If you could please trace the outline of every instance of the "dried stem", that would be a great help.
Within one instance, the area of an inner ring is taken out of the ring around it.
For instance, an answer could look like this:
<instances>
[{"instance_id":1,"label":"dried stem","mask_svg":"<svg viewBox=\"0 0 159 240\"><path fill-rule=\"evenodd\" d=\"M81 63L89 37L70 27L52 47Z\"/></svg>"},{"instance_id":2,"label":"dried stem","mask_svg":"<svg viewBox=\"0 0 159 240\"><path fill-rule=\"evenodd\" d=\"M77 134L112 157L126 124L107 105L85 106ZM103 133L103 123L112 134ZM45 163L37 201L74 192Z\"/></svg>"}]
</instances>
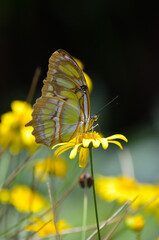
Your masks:
<instances>
[{"instance_id":1,"label":"dried stem","mask_svg":"<svg viewBox=\"0 0 159 240\"><path fill-rule=\"evenodd\" d=\"M51 191L49 183L47 181L47 186L50 200L52 207L53 216L53 220L55 227L57 235L57 239L60 240L61 240L61 239L57 226L56 219L55 210L52 197L51 195Z\"/></svg>"},{"instance_id":2,"label":"dried stem","mask_svg":"<svg viewBox=\"0 0 159 240\"><path fill-rule=\"evenodd\" d=\"M36 88L39 78L41 74L41 68L37 67L34 74L30 88L29 93L27 97L27 100L25 100L29 103L31 103L35 93Z\"/></svg>"}]
</instances>

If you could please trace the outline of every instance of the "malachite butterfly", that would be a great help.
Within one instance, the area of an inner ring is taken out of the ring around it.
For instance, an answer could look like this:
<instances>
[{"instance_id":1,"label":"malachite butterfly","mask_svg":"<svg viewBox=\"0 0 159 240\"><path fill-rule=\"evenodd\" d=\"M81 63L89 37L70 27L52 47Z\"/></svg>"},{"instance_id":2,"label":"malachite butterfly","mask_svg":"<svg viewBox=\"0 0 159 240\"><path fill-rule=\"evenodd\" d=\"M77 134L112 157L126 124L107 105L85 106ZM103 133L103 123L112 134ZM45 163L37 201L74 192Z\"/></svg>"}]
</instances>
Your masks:
<instances>
[{"instance_id":1,"label":"malachite butterfly","mask_svg":"<svg viewBox=\"0 0 159 240\"><path fill-rule=\"evenodd\" d=\"M87 131L92 126L93 122L97 120L98 116L90 116L90 99L87 84L82 71L77 64L73 58L65 51L60 49L54 52L50 58L49 63L47 77L44 81L44 85L42 89L42 96L36 100L36 102L33 107L32 120L25 126L32 126L34 129L32 133L35 137L35 142L49 146L61 142L66 142L77 136L79 134Z\"/></svg>"}]
</instances>

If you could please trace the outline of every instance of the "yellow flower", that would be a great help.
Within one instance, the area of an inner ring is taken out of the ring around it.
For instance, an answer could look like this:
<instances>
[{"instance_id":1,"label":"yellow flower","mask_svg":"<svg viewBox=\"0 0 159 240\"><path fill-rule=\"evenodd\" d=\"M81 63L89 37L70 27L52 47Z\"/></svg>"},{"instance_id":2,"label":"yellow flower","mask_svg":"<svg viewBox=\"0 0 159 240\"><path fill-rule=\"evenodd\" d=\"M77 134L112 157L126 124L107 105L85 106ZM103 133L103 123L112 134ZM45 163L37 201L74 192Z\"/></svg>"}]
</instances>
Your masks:
<instances>
[{"instance_id":1,"label":"yellow flower","mask_svg":"<svg viewBox=\"0 0 159 240\"><path fill-rule=\"evenodd\" d=\"M139 200L141 205L149 204L146 207L147 210L153 210L153 208L156 212L156 209L159 209L159 185L156 185L144 183L139 183Z\"/></svg>"},{"instance_id":2,"label":"yellow flower","mask_svg":"<svg viewBox=\"0 0 159 240\"><path fill-rule=\"evenodd\" d=\"M129 177L124 176L118 177L110 177L98 176L95 182L96 190L98 196L106 201L112 201L116 200L117 202L122 204L126 202L128 200L135 200L131 205L131 207L139 209L137 208L144 206L145 206L145 209L153 210L159 208L159 186L155 185L139 183L136 180Z\"/></svg>"},{"instance_id":3,"label":"yellow flower","mask_svg":"<svg viewBox=\"0 0 159 240\"><path fill-rule=\"evenodd\" d=\"M118 140L117 142L117 139L121 139L127 142L127 138L120 134L118 134L105 138L100 134L94 131L95 132L89 132L81 134L79 134L79 135L68 142L56 144L52 149L53 149L58 146L60 147L54 152L55 157L57 157L65 151L71 148L73 148L70 153L69 157L70 159L74 159L76 156L78 151L80 151L79 158L79 166L81 167L85 167L88 158L89 146L92 145L92 147L97 148L100 146L100 143L105 151L108 148L109 144L109 143L113 143L117 145L122 149L123 149L122 146Z\"/></svg>"},{"instance_id":4,"label":"yellow flower","mask_svg":"<svg viewBox=\"0 0 159 240\"><path fill-rule=\"evenodd\" d=\"M11 109L12 111L2 114L1 118L0 129L0 144L5 150L8 146L9 147L12 154L18 154L21 150L24 147L28 149L30 151L34 151L36 146L34 137L31 133L33 129L32 128L32 127L27 128L26 129L25 124L32 119L31 118L32 109L31 105L26 102L20 101L13 101L11 104Z\"/></svg>"},{"instance_id":5,"label":"yellow flower","mask_svg":"<svg viewBox=\"0 0 159 240\"><path fill-rule=\"evenodd\" d=\"M89 92L91 92L93 87L92 81L90 77L83 71L84 69L84 64L78 59L74 57L74 59L80 68L83 72L84 76L86 80Z\"/></svg>"},{"instance_id":6,"label":"yellow flower","mask_svg":"<svg viewBox=\"0 0 159 240\"><path fill-rule=\"evenodd\" d=\"M64 159L60 158L53 158L50 156L49 156L44 160L45 159L40 159L36 162L35 166L35 170L34 172L36 177L41 181L45 181L48 176L48 174L54 175L58 177L64 177L67 171L67 163Z\"/></svg>"},{"instance_id":7,"label":"yellow flower","mask_svg":"<svg viewBox=\"0 0 159 240\"><path fill-rule=\"evenodd\" d=\"M38 236L43 237L47 236L51 234L56 234L56 230L55 226L53 222L53 219L42 219L39 217L35 217L37 218L32 218L31 221L32 223L25 228L28 232L29 231L37 232ZM71 226L68 224L67 224L65 220L61 220L56 223L56 226L58 230L58 232L61 232L65 230L70 228Z\"/></svg>"},{"instance_id":8,"label":"yellow flower","mask_svg":"<svg viewBox=\"0 0 159 240\"><path fill-rule=\"evenodd\" d=\"M133 200L138 194L138 186L134 179L124 176L116 178L114 177L108 177L100 176L99 178L98 176L95 182L96 187L96 191L99 196L100 197L107 201L112 201L116 200L120 203L123 203L127 201L128 200Z\"/></svg>"},{"instance_id":9,"label":"yellow flower","mask_svg":"<svg viewBox=\"0 0 159 240\"><path fill-rule=\"evenodd\" d=\"M139 214L135 216L129 216L125 218L125 223L128 228L134 231L141 231L145 225L145 221L142 215Z\"/></svg>"},{"instance_id":10,"label":"yellow flower","mask_svg":"<svg viewBox=\"0 0 159 240\"><path fill-rule=\"evenodd\" d=\"M18 211L23 212L32 212L34 213L39 211L43 209L47 204L47 200L41 195L38 192L34 191L27 186L23 185L17 185L19 186L15 186L10 192L10 197L9 201Z\"/></svg>"},{"instance_id":11,"label":"yellow flower","mask_svg":"<svg viewBox=\"0 0 159 240\"><path fill-rule=\"evenodd\" d=\"M4 203L8 203L10 196L9 190L5 189L1 189L0 192L0 202Z\"/></svg>"}]
</instances>

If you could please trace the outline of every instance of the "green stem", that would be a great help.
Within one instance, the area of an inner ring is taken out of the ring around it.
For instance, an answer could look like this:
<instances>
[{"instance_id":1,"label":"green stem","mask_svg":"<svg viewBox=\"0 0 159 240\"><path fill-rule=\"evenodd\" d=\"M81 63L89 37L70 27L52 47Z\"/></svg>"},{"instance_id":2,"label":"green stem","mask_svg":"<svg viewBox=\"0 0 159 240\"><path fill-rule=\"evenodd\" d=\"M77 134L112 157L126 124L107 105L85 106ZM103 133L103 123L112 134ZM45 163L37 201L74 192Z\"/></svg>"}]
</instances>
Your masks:
<instances>
[{"instance_id":1,"label":"green stem","mask_svg":"<svg viewBox=\"0 0 159 240\"><path fill-rule=\"evenodd\" d=\"M97 206L96 198L95 189L94 181L93 182L93 193L94 203L95 209L96 221L98 233L98 239L101 240L100 232L99 225L98 215ZM94 176L93 167L92 152L92 147L91 146L89 147L90 159L91 171L92 179L94 180Z\"/></svg>"},{"instance_id":2,"label":"green stem","mask_svg":"<svg viewBox=\"0 0 159 240\"><path fill-rule=\"evenodd\" d=\"M84 190L84 194L83 209L83 229L82 236L82 240L85 240L86 238L86 229L87 215L87 210L88 202L87 191L87 187L85 184Z\"/></svg>"},{"instance_id":3,"label":"green stem","mask_svg":"<svg viewBox=\"0 0 159 240\"><path fill-rule=\"evenodd\" d=\"M136 240L141 240L141 235L140 231L137 235L137 236Z\"/></svg>"}]
</instances>

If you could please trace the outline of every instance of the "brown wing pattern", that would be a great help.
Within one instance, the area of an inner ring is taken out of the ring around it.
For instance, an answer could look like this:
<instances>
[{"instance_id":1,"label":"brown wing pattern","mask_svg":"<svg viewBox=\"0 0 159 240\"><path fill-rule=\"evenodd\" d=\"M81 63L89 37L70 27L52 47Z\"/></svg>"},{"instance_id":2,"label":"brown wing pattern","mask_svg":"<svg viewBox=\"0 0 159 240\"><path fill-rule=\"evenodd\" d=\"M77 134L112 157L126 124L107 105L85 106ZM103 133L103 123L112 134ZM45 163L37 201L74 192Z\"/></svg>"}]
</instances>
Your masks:
<instances>
[{"instance_id":1,"label":"brown wing pattern","mask_svg":"<svg viewBox=\"0 0 159 240\"><path fill-rule=\"evenodd\" d=\"M42 96L36 102L33 108L32 119L26 126L33 126L34 129L33 134L35 137L37 143L41 143L50 146L58 142L68 141L79 133L85 131L85 124L90 118L90 102L88 90L85 79L82 72L76 63L73 59L68 53L63 50L59 50L52 54L49 60L49 69L47 75L47 77L44 81L44 85L42 89Z\"/></svg>"}]
</instances>

